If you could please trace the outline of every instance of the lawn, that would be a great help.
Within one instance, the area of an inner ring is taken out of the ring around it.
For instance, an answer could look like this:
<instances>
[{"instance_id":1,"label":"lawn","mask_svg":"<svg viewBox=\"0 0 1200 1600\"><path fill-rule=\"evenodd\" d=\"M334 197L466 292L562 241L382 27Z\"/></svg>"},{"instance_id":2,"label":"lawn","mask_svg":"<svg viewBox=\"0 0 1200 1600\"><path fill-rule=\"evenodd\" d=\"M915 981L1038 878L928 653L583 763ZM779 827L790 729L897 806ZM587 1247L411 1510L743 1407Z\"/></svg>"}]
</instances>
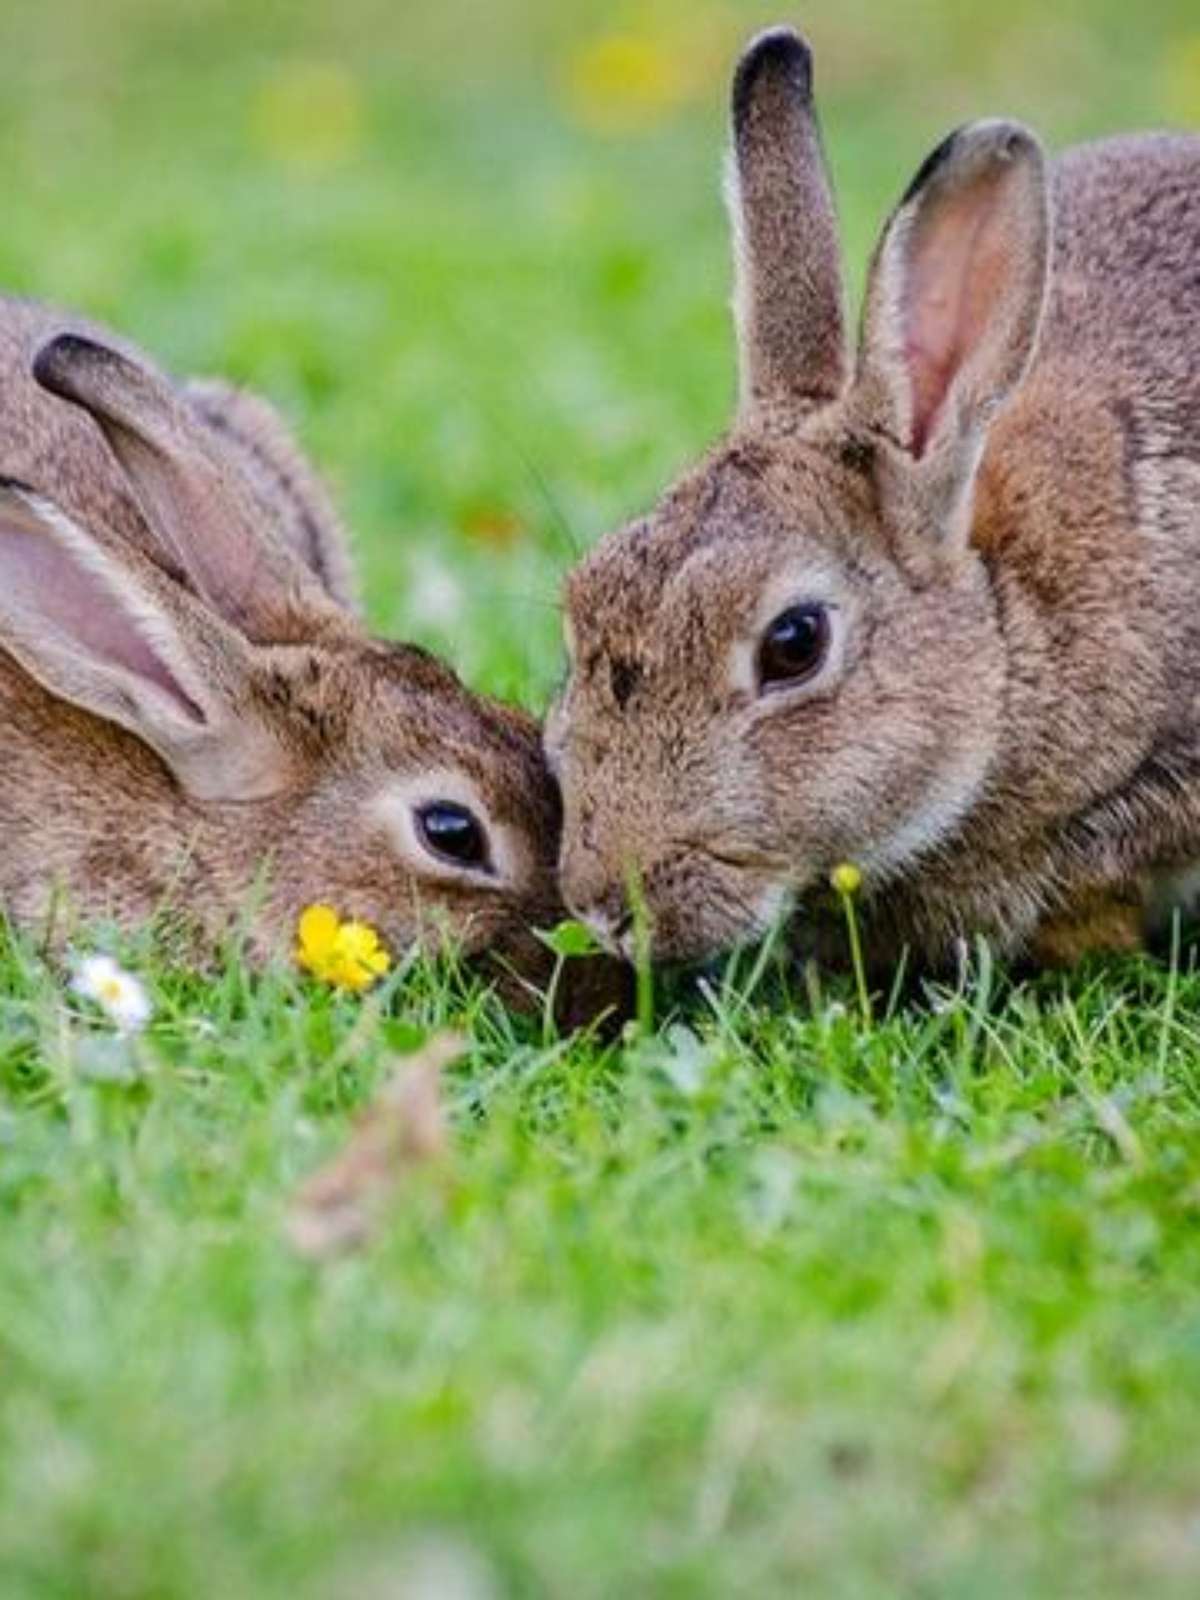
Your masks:
<instances>
[{"instance_id":1,"label":"lawn","mask_svg":"<svg viewBox=\"0 0 1200 1600\"><path fill-rule=\"evenodd\" d=\"M157 1019L137 1046L119 1046L30 946L0 937L0 1595L9 1598L485 1600L503 1596L1191 1596L1200 1591L1200 983L1188 962L1131 961L1016 986L981 951L966 989L862 1014L851 986L812 983L767 959L656 993L654 1025L616 1046L561 1038L443 968L408 966L367 1000L334 997L287 971L250 977L236 948L207 980L163 968L150 943L94 932L151 986ZM727 248L718 190L725 74L739 38L775 13L761 4L423 0L164 5L148 0L50 0L0 13L1 283L92 312L138 338L179 371L226 371L271 393L339 487L378 627L452 652L471 682L542 707L560 670L555 595L571 555L648 498L724 421L732 391ZM936 0L813 0L802 20L817 49L827 135L856 271L884 209L946 126L988 111L1025 115L1055 143L1121 126L1200 121L1200 29L1191 0L1016 0L998 12ZM319 1265L296 1255L284 1227L295 1188L333 1154L400 1054L448 1023L471 1041L445 1083L450 1150L411 1174L366 1249Z\"/></svg>"}]
</instances>

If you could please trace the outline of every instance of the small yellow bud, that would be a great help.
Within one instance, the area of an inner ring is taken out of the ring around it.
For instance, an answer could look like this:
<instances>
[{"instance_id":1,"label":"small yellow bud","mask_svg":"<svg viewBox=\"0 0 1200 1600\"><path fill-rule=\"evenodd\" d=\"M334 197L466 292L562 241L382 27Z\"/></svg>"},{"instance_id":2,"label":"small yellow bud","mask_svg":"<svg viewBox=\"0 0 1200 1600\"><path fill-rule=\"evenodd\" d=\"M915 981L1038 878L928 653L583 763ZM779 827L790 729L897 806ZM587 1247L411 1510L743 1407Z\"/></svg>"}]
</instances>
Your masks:
<instances>
[{"instance_id":1,"label":"small yellow bud","mask_svg":"<svg viewBox=\"0 0 1200 1600\"><path fill-rule=\"evenodd\" d=\"M847 897L855 895L862 886L862 873L859 867L848 861L836 865L830 876L830 882L833 889L840 895Z\"/></svg>"}]
</instances>

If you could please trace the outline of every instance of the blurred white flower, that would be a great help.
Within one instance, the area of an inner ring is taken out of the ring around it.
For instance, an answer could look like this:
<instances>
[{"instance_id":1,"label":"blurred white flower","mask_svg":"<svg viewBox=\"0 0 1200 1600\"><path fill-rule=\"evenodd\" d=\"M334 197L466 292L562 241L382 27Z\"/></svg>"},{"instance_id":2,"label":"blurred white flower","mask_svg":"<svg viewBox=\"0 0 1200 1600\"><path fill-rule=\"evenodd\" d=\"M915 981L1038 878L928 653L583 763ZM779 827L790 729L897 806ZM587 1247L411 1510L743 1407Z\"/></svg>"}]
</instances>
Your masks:
<instances>
[{"instance_id":1,"label":"blurred white flower","mask_svg":"<svg viewBox=\"0 0 1200 1600\"><path fill-rule=\"evenodd\" d=\"M460 620L464 606L464 592L458 579L448 566L431 556L425 556L417 563L409 593L409 606L413 614L424 624L447 628Z\"/></svg>"},{"instance_id":2,"label":"blurred white flower","mask_svg":"<svg viewBox=\"0 0 1200 1600\"><path fill-rule=\"evenodd\" d=\"M121 1033L130 1034L142 1031L151 1019L153 1008L145 988L137 978L120 967L111 957L96 954L81 961L71 986L74 992L98 1005Z\"/></svg>"}]
</instances>

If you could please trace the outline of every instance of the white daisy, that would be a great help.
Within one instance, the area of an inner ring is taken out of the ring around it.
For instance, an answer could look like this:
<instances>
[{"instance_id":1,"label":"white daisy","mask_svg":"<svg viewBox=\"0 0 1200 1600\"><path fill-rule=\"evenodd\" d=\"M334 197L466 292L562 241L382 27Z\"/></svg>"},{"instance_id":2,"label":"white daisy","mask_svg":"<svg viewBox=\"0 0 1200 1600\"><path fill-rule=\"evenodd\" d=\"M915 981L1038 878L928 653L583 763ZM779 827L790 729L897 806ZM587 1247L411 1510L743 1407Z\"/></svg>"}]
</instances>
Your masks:
<instances>
[{"instance_id":1,"label":"white daisy","mask_svg":"<svg viewBox=\"0 0 1200 1600\"><path fill-rule=\"evenodd\" d=\"M145 988L136 977L123 969L110 956L96 955L85 958L80 964L71 986L76 993L98 1005L121 1034L139 1033L151 1019L153 1008Z\"/></svg>"}]
</instances>

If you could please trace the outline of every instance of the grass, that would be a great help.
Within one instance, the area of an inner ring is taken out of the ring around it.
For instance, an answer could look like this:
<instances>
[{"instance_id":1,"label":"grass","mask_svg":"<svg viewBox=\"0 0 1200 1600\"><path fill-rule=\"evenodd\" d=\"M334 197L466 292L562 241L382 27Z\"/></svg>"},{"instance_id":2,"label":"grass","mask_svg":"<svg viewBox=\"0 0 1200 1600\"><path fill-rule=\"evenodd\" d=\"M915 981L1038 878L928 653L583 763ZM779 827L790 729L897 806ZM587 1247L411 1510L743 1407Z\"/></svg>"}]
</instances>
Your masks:
<instances>
[{"instance_id":1,"label":"grass","mask_svg":"<svg viewBox=\"0 0 1200 1600\"><path fill-rule=\"evenodd\" d=\"M413 967L366 1004L330 998L283 972L250 979L236 953L206 981L166 969L152 946L96 934L152 983L159 1019L133 1054L114 1045L28 946L0 938L0 1593L24 1597L654 1595L1185 1596L1200 1583L1200 976L1143 960L1015 987L982 959L964 992L864 1017L851 986L813 991L769 967L656 996L656 1027L619 1047L561 1040L442 971ZM182 370L226 370L273 393L341 486L379 626L451 650L473 681L541 706L559 667L554 596L571 554L638 505L721 424L731 392L726 247L715 182L723 67L734 40L768 15L759 4L384 6L382 0L176 7L58 0L0 16L0 144L7 178L0 281L108 318ZM1015 110L1059 139L1200 113L1200 60L1190 4L1012 4L984 26L974 7L847 0L809 7L847 233L859 264L885 206L944 127L972 112ZM446 1021L467 1028L472 1049L448 1082L454 1149L445 1169L412 1175L382 1235L362 1255L316 1269L292 1255L281 1228L294 1187L334 1149L398 1052ZM626 27L650 42L659 82L647 105L586 90L590 42Z\"/></svg>"}]
</instances>

